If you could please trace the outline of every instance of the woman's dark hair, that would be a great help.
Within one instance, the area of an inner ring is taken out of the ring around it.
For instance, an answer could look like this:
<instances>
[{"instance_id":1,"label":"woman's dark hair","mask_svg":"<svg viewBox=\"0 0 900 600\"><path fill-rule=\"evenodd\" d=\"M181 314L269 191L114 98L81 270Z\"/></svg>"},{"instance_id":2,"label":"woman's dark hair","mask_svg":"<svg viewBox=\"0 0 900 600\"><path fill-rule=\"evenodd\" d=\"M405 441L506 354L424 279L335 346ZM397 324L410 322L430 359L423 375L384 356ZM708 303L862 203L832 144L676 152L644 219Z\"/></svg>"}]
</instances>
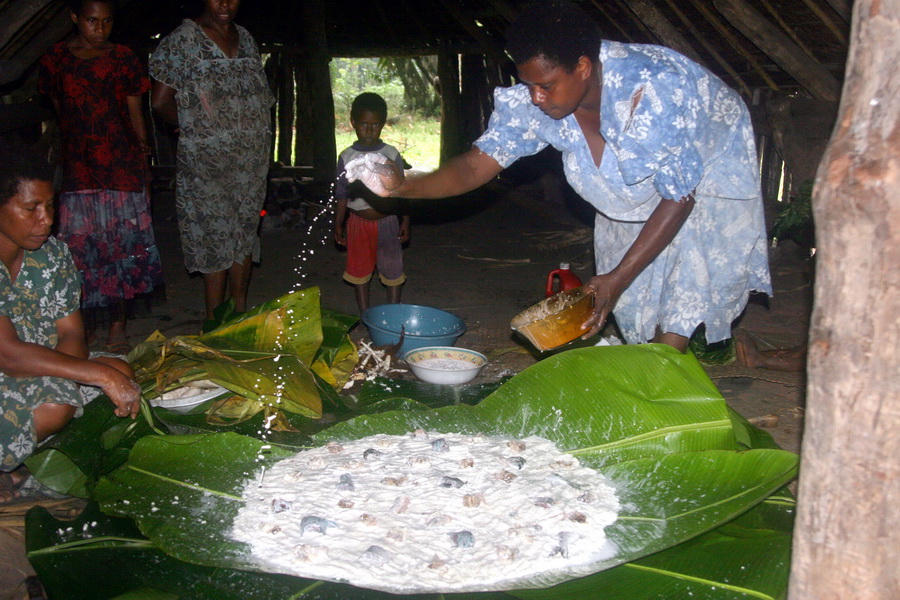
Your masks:
<instances>
[{"instance_id":1,"label":"woman's dark hair","mask_svg":"<svg viewBox=\"0 0 900 600\"><path fill-rule=\"evenodd\" d=\"M536 57L541 56L571 72L576 66L581 56L587 56L592 62L598 59L601 42L601 35L598 27L591 17L571 2L554 0L533 2L524 8L509 27L506 37L506 49L516 65L523 64Z\"/></svg>"},{"instance_id":2,"label":"woman's dark hair","mask_svg":"<svg viewBox=\"0 0 900 600\"><path fill-rule=\"evenodd\" d=\"M376 114L382 121L386 121L387 117L387 106L385 100L378 94L371 92L365 92L360 94L353 100L350 113L351 119L356 119L362 111L370 111Z\"/></svg>"},{"instance_id":3,"label":"woman's dark hair","mask_svg":"<svg viewBox=\"0 0 900 600\"><path fill-rule=\"evenodd\" d=\"M114 15L118 8L118 4L117 0L68 0L68 5L71 11L77 15L82 13L84 6L87 2L99 2L111 5L111 7Z\"/></svg>"},{"instance_id":4,"label":"woman's dark hair","mask_svg":"<svg viewBox=\"0 0 900 600\"><path fill-rule=\"evenodd\" d=\"M0 206L5 204L19 193L21 182L35 180L53 182L53 172L46 159L39 156L29 147L18 142L12 142L0 139Z\"/></svg>"}]
</instances>

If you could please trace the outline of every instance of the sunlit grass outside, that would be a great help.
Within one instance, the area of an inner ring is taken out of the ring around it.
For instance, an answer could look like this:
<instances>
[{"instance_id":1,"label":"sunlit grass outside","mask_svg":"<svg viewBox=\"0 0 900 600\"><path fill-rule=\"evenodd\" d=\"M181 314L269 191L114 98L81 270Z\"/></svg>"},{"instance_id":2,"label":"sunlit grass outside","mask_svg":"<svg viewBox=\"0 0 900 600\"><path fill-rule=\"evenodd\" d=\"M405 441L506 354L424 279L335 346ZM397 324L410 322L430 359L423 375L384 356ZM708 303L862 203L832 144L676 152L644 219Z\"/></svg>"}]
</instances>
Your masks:
<instances>
[{"instance_id":1,"label":"sunlit grass outside","mask_svg":"<svg viewBox=\"0 0 900 600\"><path fill-rule=\"evenodd\" d=\"M404 115L400 117L397 123L386 125L382 133L382 141L396 147L411 166L418 170L434 170L439 166L440 150L440 120L436 118L413 117ZM341 151L352 144L356 139L355 133L348 123L344 124L339 124L335 133L337 152Z\"/></svg>"}]
</instances>

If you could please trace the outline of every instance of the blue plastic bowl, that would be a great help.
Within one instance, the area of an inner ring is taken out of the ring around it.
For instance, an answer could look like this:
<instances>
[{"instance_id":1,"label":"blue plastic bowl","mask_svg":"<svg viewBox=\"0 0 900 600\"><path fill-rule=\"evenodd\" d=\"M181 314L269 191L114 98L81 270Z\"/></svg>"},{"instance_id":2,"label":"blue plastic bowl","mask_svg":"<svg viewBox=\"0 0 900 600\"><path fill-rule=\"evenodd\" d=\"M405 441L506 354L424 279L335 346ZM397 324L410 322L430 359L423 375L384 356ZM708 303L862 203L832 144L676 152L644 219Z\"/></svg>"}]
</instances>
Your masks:
<instances>
[{"instance_id":1,"label":"blue plastic bowl","mask_svg":"<svg viewBox=\"0 0 900 600\"><path fill-rule=\"evenodd\" d=\"M367 309L361 316L361 320L367 327L374 346L385 346L399 343L402 325L404 333L404 340L397 355L402 356L410 350L430 346L452 346L465 330L465 323L458 317L448 312L432 307L408 304L385 304Z\"/></svg>"}]
</instances>

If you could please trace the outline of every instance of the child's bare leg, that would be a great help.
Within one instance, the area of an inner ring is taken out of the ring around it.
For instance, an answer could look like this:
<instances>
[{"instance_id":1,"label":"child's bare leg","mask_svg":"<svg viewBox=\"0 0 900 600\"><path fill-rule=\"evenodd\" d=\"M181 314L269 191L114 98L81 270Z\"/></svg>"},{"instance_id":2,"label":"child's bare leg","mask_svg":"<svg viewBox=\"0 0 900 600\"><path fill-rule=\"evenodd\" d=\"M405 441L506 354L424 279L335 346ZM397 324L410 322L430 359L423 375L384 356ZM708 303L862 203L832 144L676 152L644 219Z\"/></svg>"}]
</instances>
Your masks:
<instances>
[{"instance_id":1,"label":"child's bare leg","mask_svg":"<svg viewBox=\"0 0 900 600\"><path fill-rule=\"evenodd\" d=\"M51 403L47 402L40 405L34 409L34 427L38 441L42 441L51 435L57 432L73 418L76 411L76 407L71 405Z\"/></svg>"},{"instance_id":2,"label":"child's bare leg","mask_svg":"<svg viewBox=\"0 0 900 600\"><path fill-rule=\"evenodd\" d=\"M386 286L387 290L388 302L393 304L396 303L400 303L401 299L402 284L398 285L392 285Z\"/></svg>"},{"instance_id":3,"label":"child's bare leg","mask_svg":"<svg viewBox=\"0 0 900 600\"><path fill-rule=\"evenodd\" d=\"M362 284L354 284L356 298L360 314L369 308L370 297L369 282Z\"/></svg>"}]
</instances>

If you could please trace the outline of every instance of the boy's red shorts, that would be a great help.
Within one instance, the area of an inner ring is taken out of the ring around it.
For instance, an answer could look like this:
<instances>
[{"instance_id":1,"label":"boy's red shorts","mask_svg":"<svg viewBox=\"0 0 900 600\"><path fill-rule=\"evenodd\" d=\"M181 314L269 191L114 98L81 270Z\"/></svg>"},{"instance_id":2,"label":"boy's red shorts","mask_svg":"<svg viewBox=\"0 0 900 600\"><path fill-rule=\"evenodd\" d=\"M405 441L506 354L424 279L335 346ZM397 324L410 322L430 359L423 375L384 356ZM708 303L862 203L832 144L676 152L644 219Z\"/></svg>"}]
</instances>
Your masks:
<instances>
[{"instance_id":1,"label":"boy's red shorts","mask_svg":"<svg viewBox=\"0 0 900 600\"><path fill-rule=\"evenodd\" d=\"M406 277L403 271L402 250L399 238L400 229L399 220L394 214L378 220L369 220L350 213L347 220L346 230L347 244L347 264L343 279L354 284L364 284L371 280L373 271L377 268L381 282L389 286L399 285L405 282Z\"/></svg>"}]
</instances>

